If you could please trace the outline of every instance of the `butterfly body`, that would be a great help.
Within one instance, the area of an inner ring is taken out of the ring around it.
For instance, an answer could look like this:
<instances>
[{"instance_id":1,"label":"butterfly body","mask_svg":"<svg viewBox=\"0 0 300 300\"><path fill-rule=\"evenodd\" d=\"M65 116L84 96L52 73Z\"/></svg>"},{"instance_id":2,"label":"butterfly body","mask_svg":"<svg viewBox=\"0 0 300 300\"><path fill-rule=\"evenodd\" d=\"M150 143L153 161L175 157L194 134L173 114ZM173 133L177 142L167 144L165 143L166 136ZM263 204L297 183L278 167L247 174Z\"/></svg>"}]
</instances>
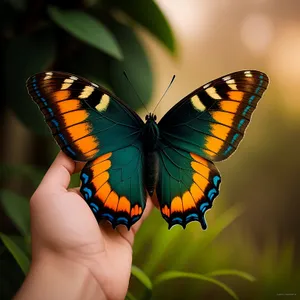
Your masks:
<instances>
[{"instance_id":1,"label":"butterfly body","mask_svg":"<svg viewBox=\"0 0 300 300\"><path fill-rule=\"evenodd\" d=\"M155 114L146 115L146 123L122 101L103 88L83 78L63 72L48 72L36 74L28 79L27 84L28 92L39 107L56 141L64 153L75 160L86 162L80 176L82 184L80 190L84 199L90 207L97 219L107 219L115 227L121 224L129 228L140 219L146 205L147 193L151 196L156 192L162 215L171 227L177 223L184 228L190 221L198 221L206 230L205 212L212 207L213 202L219 193L221 177L213 162L226 159L235 151L243 136L252 114L268 83L268 77L260 71L247 70L229 74L212 81L197 89L180 101L157 123Z\"/></svg>"},{"instance_id":2,"label":"butterfly body","mask_svg":"<svg viewBox=\"0 0 300 300\"><path fill-rule=\"evenodd\" d=\"M144 176L146 188L150 196L152 196L155 190L156 185L158 180L159 166L159 159L157 149L159 142L159 128L156 122L156 116L152 114L146 115L146 123L144 127L142 135L143 137L143 147L145 155L145 172Z\"/></svg>"}]
</instances>

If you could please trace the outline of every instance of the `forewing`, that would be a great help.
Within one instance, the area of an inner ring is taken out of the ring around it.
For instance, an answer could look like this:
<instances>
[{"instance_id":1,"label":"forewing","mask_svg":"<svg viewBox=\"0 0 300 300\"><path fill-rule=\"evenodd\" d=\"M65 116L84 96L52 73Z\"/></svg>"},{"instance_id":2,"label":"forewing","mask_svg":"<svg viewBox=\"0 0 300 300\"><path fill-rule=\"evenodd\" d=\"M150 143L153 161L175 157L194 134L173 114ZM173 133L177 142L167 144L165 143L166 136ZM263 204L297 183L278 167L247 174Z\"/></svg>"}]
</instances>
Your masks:
<instances>
[{"instance_id":1,"label":"forewing","mask_svg":"<svg viewBox=\"0 0 300 300\"><path fill-rule=\"evenodd\" d=\"M213 81L201 87L183 99L168 112L161 120L159 124L161 139L175 147L189 152L197 154L211 161L218 161L223 160L230 156L236 149L243 137L245 130L249 123L251 116L268 84L268 77L262 72L250 70L229 74Z\"/></svg>"},{"instance_id":2,"label":"forewing","mask_svg":"<svg viewBox=\"0 0 300 300\"><path fill-rule=\"evenodd\" d=\"M113 227L121 224L125 225L129 229L133 224L139 220L144 210L146 202L146 193L143 181L143 162L144 160L141 142L137 142L127 147L111 152L105 154L86 164L81 173L81 177L82 185L80 190L82 194L98 220L105 219L111 222Z\"/></svg>"},{"instance_id":3,"label":"forewing","mask_svg":"<svg viewBox=\"0 0 300 300\"><path fill-rule=\"evenodd\" d=\"M27 89L32 98L38 105L44 116L47 123L50 128L55 139L62 150L70 157L75 160L82 161L88 161L108 152L130 145L139 137L141 129L144 123L136 113L114 96L104 89L93 83L83 78L71 74L60 72L47 72L37 74L31 77L27 81Z\"/></svg>"},{"instance_id":4,"label":"forewing","mask_svg":"<svg viewBox=\"0 0 300 300\"><path fill-rule=\"evenodd\" d=\"M168 222L169 228L176 224L180 224L184 229L188 223L192 221L199 221L203 229L207 228L204 214L212 205L213 201L218 194L221 180L220 174L214 164L194 153L187 152L161 143L159 149L159 179L156 190L158 200L163 218Z\"/></svg>"}]
</instances>

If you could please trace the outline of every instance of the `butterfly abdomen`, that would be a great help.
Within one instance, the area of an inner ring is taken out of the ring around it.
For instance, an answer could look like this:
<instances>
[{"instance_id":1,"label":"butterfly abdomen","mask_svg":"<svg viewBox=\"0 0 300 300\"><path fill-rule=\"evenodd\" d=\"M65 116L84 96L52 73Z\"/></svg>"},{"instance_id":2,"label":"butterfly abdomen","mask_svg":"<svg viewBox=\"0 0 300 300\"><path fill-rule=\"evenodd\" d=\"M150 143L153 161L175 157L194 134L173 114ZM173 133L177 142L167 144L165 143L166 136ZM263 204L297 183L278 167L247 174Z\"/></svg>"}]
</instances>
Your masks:
<instances>
[{"instance_id":1,"label":"butterfly abdomen","mask_svg":"<svg viewBox=\"0 0 300 300\"><path fill-rule=\"evenodd\" d=\"M150 196L152 196L155 190L156 185L158 180L159 164L159 159L157 151L157 147L159 139L159 129L155 121L156 117L151 113L146 119L147 121L144 127L143 132L143 144L145 159L144 173L144 177L146 188Z\"/></svg>"},{"instance_id":2,"label":"butterfly abdomen","mask_svg":"<svg viewBox=\"0 0 300 300\"><path fill-rule=\"evenodd\" d=\"M152 151L150 152L146 152L145 155L145 160L144 173L145 171L144 177L146 188L150 196L152 196L155 190L157 184L159 171L159 157L157 152L156 151Z\"/></svg>"}]
</instances>

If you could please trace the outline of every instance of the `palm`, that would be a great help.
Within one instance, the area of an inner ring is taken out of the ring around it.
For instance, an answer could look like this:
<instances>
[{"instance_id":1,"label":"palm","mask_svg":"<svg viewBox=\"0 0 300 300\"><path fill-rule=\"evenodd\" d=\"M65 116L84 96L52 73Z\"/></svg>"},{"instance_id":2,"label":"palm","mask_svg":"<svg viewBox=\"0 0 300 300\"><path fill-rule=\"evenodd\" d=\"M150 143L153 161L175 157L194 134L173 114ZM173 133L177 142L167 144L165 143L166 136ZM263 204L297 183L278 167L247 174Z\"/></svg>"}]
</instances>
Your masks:
<instances>
[{"instance_id":1,"label":"palm","mask_svg":"<svg viewBox=\"0 0 300 300\"><path fill-rule=\"evenodd\" d=\"M134 238L134 234L140 225L140 221L128 231L125 227L119 226L117 230L113 230L110 224L105 223L99 226L91 211L77 190L68 191L64 188L56 188L52 191L49 186L44 183L45 178L31 200L32 230L33 251L42 251L43 249L55 249L55 251L74 261L87 266L102 287L104 292L108 298L117 299L124 299L128 287L132 258L132 246ZM148 201L147 210L150 211L151 201Z\"/></svg>"}]
</instances>

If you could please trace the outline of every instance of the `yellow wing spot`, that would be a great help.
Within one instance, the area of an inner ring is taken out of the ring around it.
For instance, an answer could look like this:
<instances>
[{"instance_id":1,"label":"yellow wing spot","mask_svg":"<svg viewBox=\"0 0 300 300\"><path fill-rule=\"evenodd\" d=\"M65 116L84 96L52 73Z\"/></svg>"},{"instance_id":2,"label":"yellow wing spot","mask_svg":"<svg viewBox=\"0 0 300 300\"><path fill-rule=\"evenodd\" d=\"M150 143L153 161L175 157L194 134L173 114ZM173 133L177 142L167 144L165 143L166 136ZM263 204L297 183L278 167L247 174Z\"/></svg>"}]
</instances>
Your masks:
<instances>
[{"instance_id":1,"label":"yellow wing spot","mask_svg":"<svg viewBox=\"0 0 300 300\"><path fill-rule=\"evenodd\" d=\"M83 138L82 138L74 142L74 143L79 149L82 153L88 152L98 147L98 143L97 139L93 136L88 136Z\"/></svg>"},{"instance_id":2,"label":"yellow wing spot","mask_svg":"<svg viewBox=\"0 0 300 300\"><path fill-rule=\"evenodd\" d=\"M212 158L217 154L209 150L206 149L204 150L203 151Z\"/></svg>"},{"instance_id":3,"label":"yellow wing spot","mask_svg":"<svg viewBox=\"0 0 300 300\"><path fill-rule=\"evenodd\" d=\"M204 193L203 192L196 183L194 183L191 185L190 192L191 194L196 203L197 203L204 197Z\"/></svg>"},{"instance_id":4,"label":"yellow wing spot","mask_svg":"<svg viewBox=\"0 0 300 300\"><path fill-rule=\"evenodd\" d=\"M227 81L226 82L232 90L238 90L237 85L234 79L231 79Z\"/></svg>"},{"instance_id":5,"label":"yellow wing spot","mask_svg":"<svg viewBox=\"0 0 300 300\"><path fill-rule=\"evenodd\" d=\"M119 200L117 211L121 211L126 212L129 214L130 214L130 202L125 196L121 196Z\"/></svg>"},{"instance_id":6,"label":"yellow wing spot","mask_svg":"<svg viewBox=\"0 0 300 300\"><path fill-rule=\"evenodd\" d=\"M192 153L190 153L190 156L196 161L206 166L208 166L208 161L203 158L200 156L196 154Z\"/></svg>"},{"instance_id":7,"label":"yellow wing spot","mask_svg":"<svg viewBox=\"0 0 300 300\"><path fill-rule=\"evenodd\" d=\"M183 211L187 211L188 209L195 208L195 203L190 192L188 191L183 194L182 199Z\"/></svg>"},{"instance_id":8,"label":"yellow wing spot","mask_svg":"<svg viewBox=\"0 0 300 300\"><path fill-rule=\"evenodd\" d=\"M44 81L45 80L51 79L51 78L53 74L53 72L48 72L44 73L47 75L44 77Z\"/></svg>"},{"instance_id":9,"label":"yellow wing spot","mask_svg":"<svg viewBox=\"0 0 300 300\"><path fill-rule=\"evenodd\" d=\"M193 176L193 180L198 186L202 191L205 191L206 187L209 185L209 182L203 177L197 173L194 173Z\"/></svg>"},{"instance_id":10,"label":"yellow wing spot","mask_svg":"<svg viewBox=\"0 0 300 300\"><path fill-rule=\"evenodd\" d=\"M240 104L240 103L233 101L220 101L220 105L222 110L233 113L236 113Z\"/></svg>"},{"instance_id":11,"label":"yellow wing spot","mask_svg":"<svg viewBox=\"0 0 300 300\"><path fill-rule=\"evenodd\" d=\"M183 212L182 201L180 197L177 196L173 198L171 202L171 206L170 211L171 209L171 213L178 212Z\"/></svg>"},{"instance_id":12,"label":"yellow wing spot","mask_svg":"<svg viewBox=\"0 0 300 300\"><path fill-rule=\"evenodd\" d=\"M226 140L231 129L230 127L219 124L216 124L212 123L211 126L211 131L212 135L213 135L225 141Z\"/></svg>"},{"instance_id":13,"label":"yellow wing spot","mask_svg":"<svg viewBox=\"0 0 300 300\"><path fill-rule=\"evenodd\" d=\"M209 177L210 172L209 168L208 168L205 166L197 162L193 161L191 162L191 166L195 171L203 176L208 179Z\"/></svg>"},{"instance_id":14,"label":"yellow wing spot","mask_svg":"<svg viewBox=\"0 0 300 300\"><path fill-rule=\"evenodd\" d=\"M111 188L108 182L107 183L108 177L108 171L107 173L106 171L107 175L101 175L95 178L94 182L93 183L96 190L97 190L98 187L98 190L95 195L97 197L103 202L106 200L111 191Z\"/></svg>"},{"instance_id":15,"label":"yellow wing spot","mask_svg":"<svg viewBox=\"0 0 300 300\"><path fill-rule=\"evenodd\" d=\"M89 135L92 129L90 125L87 123L80 123L73 126L67 128L68 133L69 133L72 138L72 140L77 140L85 136Z\"/></svg>"},{"instance_id":16,"label":"yellow wing spot","mask_svg":"<svg viewBox=\"0 0 300 300\"><path fill-rule=\"evenodd\" d=\"M119 202L119 198L116 192L112 191L111 192L106 200L104 204L105 206L106 207L107 207L115 211L117 210L118 202Z\"/></svg>"},{"instance_id":17,"label":"yellow wing spot","mask_svg":"<svg viewBox=\"0 0 300 300\"><path fill-rule=\"evenodd\" d=\"M67 127L71 126L75 124L80 123L84 121L88 118L88 113L84 110L76 110L78 111L73 111L63 114L62 117L66 126Z\"/></svg>"},{"instance_id":18,"label":"yellow wing spot","mask_svg":"<svg viewBox=\"0 0 300 300\"><path fill-rule=\"evenodd\" d=\"M244 92L240 91L229 91L227 94L230 99L236 101L242 101L243 99Z\"/></svg>"},{"instance_id":19,"label":"yellow wing spot","mask_svg":"<svg viewBox=\"0 0 300 300\"><path fill-rule=\"evenodd\" d=\"M231 113L218 111L213 111L215 112L211 112L211 114L215 121L217 121L217 122L228 126L232 126L235 115Z\"/></svg>"},{"instance_id":20,"label":"yellow wing spot","mask_svg":"<svg viewBox=\"0 0 300 300\"><path fill-rule=\"evenodd\" d=\"M252 77L253 76L251 72L252 71L245 71L244 73L246 77Z\"/></svg>"},{"instance_id":21,"label":"yellow wing spot","mask_svg":"<svg viewBox=\"0 0 300 300\"><path fill-rule=\"evenodd\" d=\"M93 176L96 176L110 169L111 165L111 161L110 160L106 160L102 162L92 166L90 169L92 170L93 174Z\"/></svg>"},{"instance_id":22,"label":"yellow wing spot","mask_svg":"<svg viewBox=\"0 0 300 300\"><path fill-rule=\"evenodd\" d=\"M201 102L200 98L196 95L191 98L191 102L195 109L202 112L203 111L206 109L205 105Z\"/></svg>"},{"instance_id":23,"label":"yellow wing spot","mask_svg":"<svg viewBox=\"0 0 300 300\"><path fill-rule=\"evenodd\" d=\"M57 102L57 108L58 108L60 113L63 114L71 111L76 110L80 108L80 101L73 99L69 99L71 100L68 100Z\"/></svg>"},{"instance_id":24,"label":"yellow wing spot","mask_svg":"<svg viewBox=\"0 0 300 300\"><path fill-rule=\"evenodd\" d=\"M56 102L68 99L70 95L70 91L68 90L60 90L56 92L53 95L54 101Z\"/></svg>"},{"instance_id":25,"label":"yellow wing spot","mask_svg":"<svg viewBox=\"0 0 300 300\"><path fill-rule=\"evenodd\" d=\"M109 152L101 156L94 160L93 165L94 165L101 162L106 160L110 158L112 156L112 152Z\"/></svg>"},{"instance_id":26,"label":"yellow wing spot","mask_svg":"<svg viewBox=\"0 0 300 300\"><path fill-rule=\"evenodd\" d=\"M85 86L83 90L79 96L77 97L81 99L85 99L87 98L92 94L95 89L94 87L90 86Z\"/></svg>"},{"instance_id":27,"label":"yellow wing spot","mask_svg":"<svg viewBox=\"0 0 300 300\"><path fill-rule=\"evenodd\" d=\"M222 147L224 143L225 142L217 138L209 136L206 137L206 142L205 147L209 150L213 151L214 153L218 153Z\"/></svg>"},{"instance_id":28,"label":"yellow wing spot","mask_svg":"<svg viewBox=\"0 0 300 300\"><path fill-rule=\"evenodd\" d=\"M65 79L62 85L61 90L65 90L69 88L72 84L72 83L75 81L69 78L68 78L66 79Z\"/></svg>"},{"instance_id":29,"label":"yellow wing spot","mask_svg":"<svg viewBox=\"0 0 300 300\"><path fill-rule=\"evenodd\" d=\"M210 87L205 90L207 94L211 97L216 100L221 99L222 99L218 93L217 92L215 88L214 87Z\"/></svg>"},{"instance_id":30,"label":"yellow wing spot","mask_svg":"<svg viewBox=\"0 0 300 300\"><path fill-rule=\"evenodd\" d=\"M110 97L108 95L104 94L102 95L104 96L102 96L100 101L98 105L95 107L99 112L106 111L106 110L108 106L110 101Z\"/></svg>"}]
</instances>

